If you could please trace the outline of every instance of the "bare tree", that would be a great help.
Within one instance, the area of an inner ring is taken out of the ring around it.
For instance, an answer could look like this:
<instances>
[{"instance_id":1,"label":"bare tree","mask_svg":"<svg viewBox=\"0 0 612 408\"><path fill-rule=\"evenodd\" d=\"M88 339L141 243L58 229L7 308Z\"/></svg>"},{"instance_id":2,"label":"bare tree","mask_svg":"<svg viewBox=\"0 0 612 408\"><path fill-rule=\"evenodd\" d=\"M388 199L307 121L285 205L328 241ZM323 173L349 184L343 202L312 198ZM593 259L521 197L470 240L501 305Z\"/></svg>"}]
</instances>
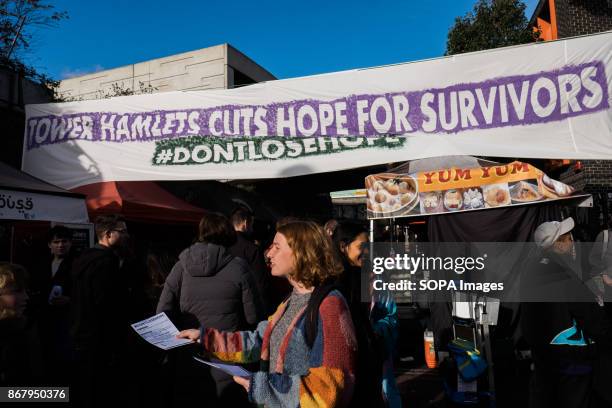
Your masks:
<instances>
[{"instance_id":1,"label":"bare tree","mask_svg":"<svg viewBox=\"0 0 612 408\"><path fill-rule=\"evenodd\" d=\"M57 83L24 62L22 58L23 53L29 49L35 36L35 30L39 28L47 28L56 27L60 21L69 18L66 11L56 11L54 6L42 0L0 0L0 65L15 71L27 78L53 88Z\"/></svg>"}]
</instances>

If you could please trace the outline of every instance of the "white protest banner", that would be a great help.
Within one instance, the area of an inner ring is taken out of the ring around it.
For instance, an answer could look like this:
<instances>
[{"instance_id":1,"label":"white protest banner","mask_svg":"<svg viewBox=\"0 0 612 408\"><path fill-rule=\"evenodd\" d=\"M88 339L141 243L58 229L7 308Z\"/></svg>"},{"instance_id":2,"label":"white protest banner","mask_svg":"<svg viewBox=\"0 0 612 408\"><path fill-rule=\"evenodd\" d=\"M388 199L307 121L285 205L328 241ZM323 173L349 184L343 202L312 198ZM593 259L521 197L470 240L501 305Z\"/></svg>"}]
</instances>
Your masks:
<instances>
[{"instance_id":1,"label":"white protest banner","mask_svg":"<svg viewBox=\"0 0 612 408\"><path fill-rule=\"evenodd\" d=\"M101 181L116 180L244 179L284 177L444 155L471 155L533 158L612 159L612 32L554 42L538 43L410 63L269 82L231 90L157 93L100 100L27 106L23 170L66 189Z\"/></svg>"}]
</instances>

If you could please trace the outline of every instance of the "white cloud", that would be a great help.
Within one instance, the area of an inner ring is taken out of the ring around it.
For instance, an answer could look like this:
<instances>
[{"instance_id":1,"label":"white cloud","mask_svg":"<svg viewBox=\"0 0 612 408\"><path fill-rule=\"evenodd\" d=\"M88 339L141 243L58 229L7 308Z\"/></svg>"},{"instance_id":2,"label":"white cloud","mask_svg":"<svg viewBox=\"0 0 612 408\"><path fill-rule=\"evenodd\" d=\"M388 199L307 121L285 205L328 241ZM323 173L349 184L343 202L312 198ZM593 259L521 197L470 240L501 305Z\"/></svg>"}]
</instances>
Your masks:
<instances>
[{"instance_id":1,"label":"white cloud","mask_svg":"<svg viewBox=\"0 0 612 408\"><path fill-rule=\"evenodd\" d=\"M101 71L105 69L102 65L97 64L92 67L79 68L75 69L68 68L64 68L60 74L61 80L80 76Z\"/></svg>"}]
</instances>

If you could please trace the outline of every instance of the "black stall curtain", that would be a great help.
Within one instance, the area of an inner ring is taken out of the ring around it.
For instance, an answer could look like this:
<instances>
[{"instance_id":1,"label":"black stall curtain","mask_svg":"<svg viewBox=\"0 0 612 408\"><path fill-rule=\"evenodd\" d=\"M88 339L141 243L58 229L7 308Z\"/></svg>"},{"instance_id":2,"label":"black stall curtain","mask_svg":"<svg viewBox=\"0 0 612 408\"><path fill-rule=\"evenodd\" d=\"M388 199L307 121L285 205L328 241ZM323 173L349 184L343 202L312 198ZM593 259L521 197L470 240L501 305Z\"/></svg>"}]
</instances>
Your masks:
<instances>
[{"instance_id":1,"label":"black stall curtain","mask_svg":"<svg viewBox=\"0 0 612 408\"><path fill-rule=\"evenodd\" d=\"M524 242L531 241L533 232L539 224L548 221L561 220L561 209L557 204L544 204L509 207L431 216L428 220L428 233L430 242Z\"/></svg>"},{"instance_id":2,"label":"black stall curtain","mask_svg":"<svg viewBox=\"0 0 612 408\"><path fill-rule=\"evenodd\" d=\"M546 221L561 220L561 206L552 203L541 204L466 212L432 216L428 217L428 233L430 242L525 242L532 241L533 233L537 226ZM498 323L493 332L494 340L503 341L516 344L521 336L519 328L520 306L516 303L501 303ZM452 339L452 330L451 303L434 302L430 305L431 319L430 324L435 334L437 344L444 346ZM519 281L518 277L522 264L518 262L514 265L501 265L497 276L504 276L505 291L518 290ZM511 259L526 259L526 255L520 247L513 247L512 251L517 251Z\"/></svg>"}]
</instances>

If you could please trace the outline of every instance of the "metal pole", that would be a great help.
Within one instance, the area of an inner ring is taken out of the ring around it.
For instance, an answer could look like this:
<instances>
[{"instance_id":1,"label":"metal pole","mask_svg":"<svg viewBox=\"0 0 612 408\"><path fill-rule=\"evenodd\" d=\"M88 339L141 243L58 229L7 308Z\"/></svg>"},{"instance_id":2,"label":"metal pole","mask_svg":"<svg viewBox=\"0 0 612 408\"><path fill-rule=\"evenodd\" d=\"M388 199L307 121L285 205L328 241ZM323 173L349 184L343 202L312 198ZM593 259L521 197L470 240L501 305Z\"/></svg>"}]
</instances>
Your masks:
<instances>
[{"instance_id":1,"label":"metal pole","mask_svg":"<svg viewBox=\"0 0 612 408\"><path fill-rule=\"evenodd\" d=\"M483 335L484 339L485 359L488 364L488 378L489 382L490 404L491 407L496 407L496 402L494 372L494 365L490 338L488 317L485 309L482 314L483 318L481 319L482 323ZM485 305L486 303L486 297L485 299Z\"/></svg>"}]
</instances>

